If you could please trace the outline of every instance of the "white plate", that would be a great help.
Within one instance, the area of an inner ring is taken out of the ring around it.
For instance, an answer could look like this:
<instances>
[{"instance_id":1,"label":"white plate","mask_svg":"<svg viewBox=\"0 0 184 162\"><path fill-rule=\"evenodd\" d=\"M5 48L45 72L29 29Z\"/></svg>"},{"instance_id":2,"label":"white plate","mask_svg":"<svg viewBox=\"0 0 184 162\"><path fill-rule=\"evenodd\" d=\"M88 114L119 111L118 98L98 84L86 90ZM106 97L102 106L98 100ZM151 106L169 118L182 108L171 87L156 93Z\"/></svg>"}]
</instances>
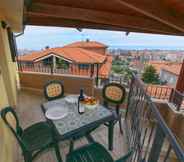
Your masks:
<instances>
[{"instance_id":1,"label":"white plate","mask_svg":"<svg viewBox=\"0 0 184 162\"><path fill-rule=\"evenodd\" d=\"M66 96L65 99L68 103L77 103L78 99L78 96L76 95L68 95L70 96Z\"/></svg>"},{"instance_id":2,"label":"white plate","mask_svg":"<svg viewBox=\"0 0 184 162\"><path fill-rule=\"evenodd\" d=\"M63 118L68 115L68 109L64 107L56 106L54 107L53 107L47 110L45 114L45 116L49 119L54 120L58 120Z\"/></svg>"}]
</instances>

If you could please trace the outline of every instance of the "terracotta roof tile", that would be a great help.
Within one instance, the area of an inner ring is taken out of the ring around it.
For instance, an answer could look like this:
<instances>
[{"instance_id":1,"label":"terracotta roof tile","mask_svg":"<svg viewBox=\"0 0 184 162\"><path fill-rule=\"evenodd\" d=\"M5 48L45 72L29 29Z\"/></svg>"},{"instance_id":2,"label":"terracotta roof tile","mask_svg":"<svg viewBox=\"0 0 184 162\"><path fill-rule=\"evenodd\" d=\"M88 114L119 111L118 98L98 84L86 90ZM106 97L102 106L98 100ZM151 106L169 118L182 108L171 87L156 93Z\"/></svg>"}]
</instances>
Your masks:
<instances>
[{"instance_id":1,"label":"terracotta roof tile","mask_svg":"<svg viewBox=\"0 0 184 162\"><path fill-rule=\"evenodd\" d=\"M174 63L167 61L149 61L148 64L154 66L154 67L157 71L157 73L160 73L161 69L163 69L172 73L179 75L180 70L181 66L181 63Z\"/></svg>"},{"instance_id":2,"label":"terracotta roof tile","mask_svg":"<svg viewBox=\"0 0 184 162\"><path fill-rule=\"evenodd\" d=\"M68 47L73 48L77 47L82 48L105 48L109 47L104 44L96 41L80 41L76 42L69 44L63 47Z\"/></svg>"},{"instance_id":3,"label":"terracotta roof tile","mask_svg":"<svg viewBox=\"0 0 184 162\"><path fill-rule=\"evenodd\" d=\"M60 56L75 62L78 63L103 63L106 57L107 56L91 51L80 48L71 48L61 47L59 48L51 48L43 51L35 52L34 52L30 54L20 56L17 58L21 61L30 61L35 62L39 59L52 53L58 56Z\"/></svg>"},{"instance_id":4,"label":"terracotta roof tile","mask_svg":"<svg viewBox=\"0 0 184 162\"><path fill-rule=\"evenodd\" d=\"M108 78L109 75L111 71L112 63L112 56L111 55L107 55L107 60L106 61L101 67L99 71L99 74L101 78Z\"/></svg>"},{"instance_id":5,"label":"terracotta roof tile","mask_svg":"<svg viewBox=\"0 0 184 162\"><path fill-rule=\"evenodd\" d=\"M163 70L167 71L176 75L179 75L180 73L180 71L182 64L172 64L174 65L169 65L162 68Z\"/></svg>"},{"instance_id":6,"label":"terracotta roof tile","mask_svg":"<svg viewBox=\"0 0 184 162\"><path fill-rule=\"evenodd\" d=\"M149 60L148 65L152 65L156 70L158 74L159 74L162 67L166 66L169 62L165 61L150 61Z\"/></svg>"}]
</instances>

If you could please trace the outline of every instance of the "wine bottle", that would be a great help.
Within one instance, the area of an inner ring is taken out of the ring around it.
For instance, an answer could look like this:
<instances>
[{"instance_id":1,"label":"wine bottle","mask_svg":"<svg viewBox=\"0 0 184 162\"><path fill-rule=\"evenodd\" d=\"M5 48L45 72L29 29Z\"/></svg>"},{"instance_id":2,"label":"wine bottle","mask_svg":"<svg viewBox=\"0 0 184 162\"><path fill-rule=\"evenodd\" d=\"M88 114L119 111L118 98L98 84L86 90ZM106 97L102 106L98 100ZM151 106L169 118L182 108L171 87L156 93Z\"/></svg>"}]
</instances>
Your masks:
<instances>
[{"instance_id":1,"label":"wine bottle","mask_svg":"<svg viewBox=\"0 0 184 162\"><path fill-rule=\"evenodd\" d=\"M83 114L85 110L84 109L84 104L83 106L82 101L84 101L84 98L83 89L80 89L80 94L78 98L78 112L79 114Z\"/></svg>"}]
</instances>

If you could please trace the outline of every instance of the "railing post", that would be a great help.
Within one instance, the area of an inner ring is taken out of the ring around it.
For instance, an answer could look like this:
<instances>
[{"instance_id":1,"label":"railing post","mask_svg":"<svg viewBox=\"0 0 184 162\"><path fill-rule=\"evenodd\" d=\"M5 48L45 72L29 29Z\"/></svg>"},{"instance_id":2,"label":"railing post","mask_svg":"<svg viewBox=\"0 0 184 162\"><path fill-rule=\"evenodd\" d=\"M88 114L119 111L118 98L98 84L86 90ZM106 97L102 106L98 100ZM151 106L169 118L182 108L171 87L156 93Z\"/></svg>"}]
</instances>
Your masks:
<instances>
[{"instance_id":1,"label":"railing post","mask_svg":"<svg viewBox=\"0 0 184 162\"><path fill-rule=\"evenodd\" d=\"M172 102L174 91L173 87L171 90L171 92L169 98L169 102Z\"/></svg>"},{"instance_id":2,"label":"railing post","mask_svg":"<svg viewBox=\"0 0 184 162\"><path fill-rule=\"evenodd\" d=\"M96 79L96 86L98 86L99 74L99 64L95 64L97 65L96 68L97 66Z\"/></svg>"},{"instance_id":3,"label":"railing post","mask_svg":"<svg viewBox=\"0 0 184 162\"><path fill-rule=\"evenodd\" d=\"M55 73L54 72L53 69L53 65L51 64L50 68L51 66L51 74Z\"/></svg>"},{"instance_id":4,"label":"railing post","mask_svg":"<svg viewBox=\"0 0 184 162\"><path fill-rule=\"evenodd\" d=\"M92 78L94 74L94 64L91 64L91 72L90 77Z\"/></svg>"},{"instance_id":5,"label":"railing post","mask_svg":"<svg viewBox=\"0 0 184 162\"><path fill-rule=\"evenodd\" d=\"M164 141L165 135L163 131L162 130L159 125L157 125L155 137L153 142L149 157L148 158L148 162L157 162L160 156L160 154Z\"/></svg>"},{"instance_id":6,"label":"railing post","mask_svg":"<svg viewBox=\"0 0 184 162\"><path fill-rule=\"evenodd\" d=\"M130 99L133 88L134 78L135 80L134 75L131 80L129 91L128 96L127 106L125 116L125 120L126 120L128 113L129 105L130 103Z\"/></svg>"},{"instance_id":7,"label":"railing post","mask_svg":"<svg viewBox=\"0 0 184 162\"><path fill-rule=\"evenodd\" d=\"M183 95L182 94L180 94L180 92L178 91L179 92L179 95L178 98L179 98L179 103L176 105L177 106L176 109L177 111L180 111L181 106L183 101ZM177 91L177 90L176 90Z\"/></svg>"},{"instance_id":8,"label":"railing post","mask_svg":"<svg viewBox=\"0 0 184 162\"><path fill-rule=\"evenodd\" d=\"M22 65L21 61L18 61L18 71L19 69L22 73L22 70L23 72Z\"/></svg>"}]
</instances>

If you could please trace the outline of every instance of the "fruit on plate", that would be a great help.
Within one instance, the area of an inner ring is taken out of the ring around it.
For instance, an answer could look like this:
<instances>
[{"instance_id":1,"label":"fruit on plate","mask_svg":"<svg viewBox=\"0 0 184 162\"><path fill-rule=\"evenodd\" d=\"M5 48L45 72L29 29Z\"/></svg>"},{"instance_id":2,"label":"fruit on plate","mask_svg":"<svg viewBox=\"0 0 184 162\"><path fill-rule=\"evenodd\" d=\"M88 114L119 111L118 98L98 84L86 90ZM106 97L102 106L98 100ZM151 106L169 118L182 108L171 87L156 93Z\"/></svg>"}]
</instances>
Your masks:
<instances>
[{"instance_id":1,"label":"fruit on plate","mask_svg":"<svg viewBox=\"0 0 184 162\"><path fill-rule=\"evenodd\" d=\"M97 104L97 100L93 97L86 97L83 102L84 104L89 105L93 105Z\"/></svg>"}]
</instances>

